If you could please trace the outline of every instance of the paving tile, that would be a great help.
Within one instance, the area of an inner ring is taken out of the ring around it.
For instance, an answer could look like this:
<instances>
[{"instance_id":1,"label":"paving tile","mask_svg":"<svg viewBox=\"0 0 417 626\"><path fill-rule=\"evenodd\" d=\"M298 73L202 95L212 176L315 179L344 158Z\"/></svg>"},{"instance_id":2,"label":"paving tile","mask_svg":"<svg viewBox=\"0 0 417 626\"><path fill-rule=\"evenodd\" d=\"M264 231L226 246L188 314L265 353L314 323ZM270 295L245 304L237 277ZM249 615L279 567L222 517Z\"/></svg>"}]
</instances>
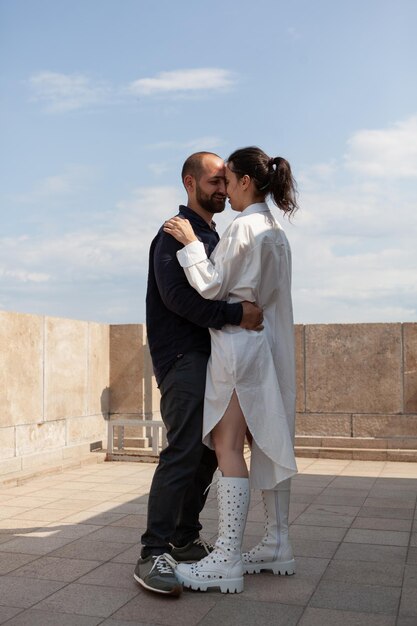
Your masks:
<instances>
[{"instance_id":1,"label":"paving tile","mask_svg":"<svg viewBox=\"0 0 417 626\"><path fill-rule=\"evenodd\" d=\"M91 508L91 503L87 500L82 500L63 498L65 499L54 500L49 503L43 504L41 508L46 509L52 508L57 510L68 511L66 514L79 512L83 510Z\"/></svg>"},{"instance_id":2,"label":"paving tile","mask_svg":"<svg viewBox=\"0 0 417 626\"><path fill-rule=\"evenodd\" d=\"M22 610L23 609L14 607L0 606L0 624L2 624L17 614L22 611Z\"/></svg>"},{"instance_id":3,"label":"paving tile","mask_svg":"<svg viewBox=\"0 0 417 626\"><path fill-rule=\"evenodd\" d=\"M68 559L49 556L44 556L12 572L14 576L23 576L28 578L52 580L66 582L71 582L100 565L100 561L77 559Z\"/></svg>"},{"instance_id":4,"label":"paving tile","mask_svg":"<svg viewBox=\"0 0 417 626\"><path fill-rule=\"evenodd\" d=\"M406 487L400 488L397 484L393 487L392 485L386 486L380 485L376 486L369 491L369 498L388 498L392 501L398 501L399 505L401 501L409 501L416 502L417 481L412 487L404 488Z\"/></svg>"},{"instance_id":5,"label":"paving tile","mask_svg":"<svg viewBox=\"0 0 417 626\"><path fill-rule=\"evenodd\" d=\"M407 564L405 565L404 576L404 587L412 587L416 588L417 586L417 565L411 565Z\"/></svg>"},{"instance_id":6,"label":"paving tile","mask_svg":"<svg viewBox=\"0 0 417 626\"><path fill-rule=\"evenodd\" d=\"M9 626L96 626L102 622L102 617L90 617L79 615L70 615L62 613L58 614L34 609L30 609L20 613L19 615L6 624Z\"/></svg>"},{"instance_id":7,"label":"paving tile","mask_svg":"<svg viewBox=\"0 0 417 626\"><path fill-rule=\"evenodd\" d=\"M0 552L0 575L3 575L9 573L34 560L38 558L38 556L33 554L5 553Z\"/></svg>"},{"instance_id":8,"label":"paving tile","mask_svg":"<svg viewBox=\"0 0 417 626\"><path fill-rule=\"evenodd\" d=\"M309 580L316 583L320 580L329 564L330 560L325 558L309 557L297 557L296 562L296 575L297 579L301 578Z\"/></svg>"},{"instance_id":9,"label":"paving tile","mask_svg":"<svg viewBox=\"0 0 417 626\"><path fill-rule=\"evenodd\" d=\"M334 541L338 542L342 540L346 533L346 529L338 527L305 525L298 524L294 524L291 526L290 533L291 539L310 539L330 541Z\"/></svg>"},{"instance_id":10,"label":"paving tile","mask_svg":"<svg viewBox=\"0 0 417 626\"><path fill-rule=\"evenodd\" d=\"M333 479L328 488L356 489L358 488L363 491L371 489L376 483L377 479L374 477L360 477L342 476L338 476Z\"/></svg>"},{"instance_id":11,"label":"paving tile","mask_svg":"<svg viewBox=\"0 0 417 626\"><path fill-rule=\"evenodd\" d=\"M136 618L134 622L125 620L115 619L111 618L104 620L104 622L100 622L100 626L154 626L154 624L147 622L145 616L143 621L138 621Z\"/></svg>"},{"instance_id":12,"label":"paving tile","mask_svg":"<svg viewBox=\"0 0 417 626\"><path fill-rule=\"evenodd\" d=\"M126 544L119 542L104 542L96 541L92 542L85 538L74 541L68 545L54 551L52 556L81 559L106 561L123 552L126 548Z\"/></svg>"},{"instance_id":13,"label":"paving tile","mask_svg":"<svg viewBox=\"0 0 417 626\"><path fill-rule=\"evenodd\" d=\"M417 547L417 532L413 532L411 535L410 542L410 546Z\"/></svg>"},{"instance_id":14,"label":"paving tile","mask_svg":"<svg viewBox=\"0 0 417 626\"><path fill-rule=\"evenodd\" d=\"M28 537L24 536L15 538L5 544L2 544L2 552L10 552L28 554L35 554L40 555L49 553L67 544L73 540L67 537L62 537L53 535L55 536L41 537Z\"/></svg>"},{"instance_id":15,"label":"paving tile","mask_svg":"<svg viewBox=\"0 0 417 626\"><path fill-rule=\"evenodd\" d=\"M219 600L219 593L215 592L210 592L204 593L184 591L180 598L168 597L161 597L153 593L147 593L141 589L139 594L112 615L112 619L117 620L138 623L143 621L147 623L151 617L151 623L166 626L178 625L185 626L194 626L205 623L202 620L206 614L212 610L216 605ZM224 624L229 623L223 617L222 619Z\"/></svg>"},{"instance_id":16,"label":"paving tile","mask_svg":"<svg viewBox=\"0 0 417 626\"><path fill-rule=\"evenodd\" d=\"M417 548L415 547L410 547L408 551L407 559L407 563L410 564L417 564Z\"/></svg>"},{"instance_id":17,"label":"paving tile","mask_svg":"<svg viewBox=\"0 0 417 626\"><path fill-rule=\"evenodd\" d=\"M401 592L401 588L382 586L371 586L355 584L350 584L326 580L320 583L310 602L310 606L321 608L339 609L346 611L359 611L359 612L396 614Z\"/></svg>"},{"instance_id":18,"label":"paving tile","mask_svg":"<svg viewBox=\"0 0 417 626\"><path fill-rule=\"evenodd\" d=\"M357 515L360 517L368 517L394 519L398 519L413 520L413 510L408 508L379 507L363 506Z\"/></svg>"},{"instance_id":19,"label":"paving tile","mask_svg":"<svg viewBox=\"0 0 417 626\"><path fill-rule=\"evenodd\" d=\"M14 534L19 530L23 531L29 529L38 529L44 525L38 522L34 523L33 521L23 520L16 520L13 518L8 519L0 519L0 534Z\"/></svg>"},{"instance_id":20,"label":"paving tile","mask_svg":"<svg viewBox=\"0 0 417 626\"><path fill-rule=\"evenodd\" d=\"M350 527L354 520L354 516L350 516L334 514L314 514L302 513L296 520L297 524L302 525L323 526L339 528L343 528L346 529Z\"/></svg>"},{"instance_id":21,"label":"paving tile","mask_svg":"<svg viewBox=\"0 0 417 626\"><path fill-rule=\"evenodd\" d=\"M322 541L318 541L303 539L294 539L292 543L295 556L300 556L330 558L334 555L339 546L339 542Z\"/></svg>"},{"instance_id":22,"label":"paving tile","mask_svg":"<svg viewBox=\"0 0 417 626\"><path fill-rule=\"evenodd\" d=\"M396 626L395 616L357 612L355 612L307 607L297 626Z\"/></svg>"},{"instance_id":23,"label":"paving tile","mask_svg":"<svg viewBox=\"0 0 417 626\"><path fill-rule=\"evenodd\" d=\"M319 496L315 499L315 503L318 504L342 505L345 506L360 506L367 500L366 496L356 496L352 495L348 496L340 495L336 493L329 494L325 492Z\"/></svg>"},{"instance_id":24,"label":"paving tile","mask_svg":"<svg viewBox=\"0 0 417 626\"><path fill-rule=\"evenodd\" d=\"M37 608L47 611L80 615L104 617L109 617L112 613L116 611L138 593L136 589L128 590L102 586L84 585L73 583L58 591L38 604Z\"/></svg>"},{"instance_id":25,"label":"paving tile","mask_svg":"<svg viewBox=\"0 0 417 626\"><path fill-rule=\"evenodd\" d=\"M95 531L88 536L88 541L106 541L132 544L139 542L141 534L137 528L133 528L118 526L106 526Z\"/></svg>"},{"instance_id":26,"label":"paving tile","mask_svg":"<svg viewBox=\"0 0 417 626\"><path fill-rule=\"evenodd\" d=\"M399 613L401 616L408 617L413 616L417 625L417 595L416 588L408 586L403 589L402 594L400 608Z\"/></svg>"},{"instance_id":27,"label":"paving tile","mask_svg":"<svg viewBox=\"0 0 417 626\"><path fill-rule=\"evenodd\" d=\"M252 599L261 602L278 602L282 604L287 604L306 605L316 588L316 582L303 578L298 577L298 575L290 576L276 576L272 573L261 573L263 574L249 575L245 576L244 583L244 599L248 600Z\"/></svg>"},{"instance_id":28,"label":"paving tile","mask_svg":"<svg viewBox=\"0 0 417 626\"><path fill-rule=\"evenodd\" d=\"M370 544L401 546L408 546L409 540L409 532L403 532L379 530L355 529L349 529L344 539L345 542L363 543Z\"/></svg>"},{"instance_id":29,"label":"paving tile","mask_svg":"<svg viewBox=\"0 0 417 626\"><path fill-rule=\"evenodd\" d=\"M29 608L44 598L52 594L59 589L63 587L64 583L53 581L40 581L28 578L21 578L10 575L5 575L0 578L0 604L14 607Z\"/></svg>"},{"instance_id":30,"label":"paving tile","mask_svg":"<svg viewBox=\"0 0 417 626\"><path fill-rule=\"evenodd\" d=\"M396 625L397 626L416 626L416 621L415 617L411 617L403 616L400 615L397 620Z\"/></svg>"},{"instance_id":31,"label":"paving tile","mask_svg":"<svg viewBox=\"0 0 417 626\"><path fill-rule=\"evenodd\" d=\"M329 565L325 572L322 581L326 580L367 585L377 585L401 587L403 578L404 569L404 565L399 563L390 563L388 567L386 562L369 562L363 561L359 562L351 560L347 561L341 560L334 560Z\"/></svg>"},{"instance_id":32,"label":"paving tile","mask_svg":"<svg viewBox=\"0 0 417 626\"><path fill-rule=\"evenodd\" d=\"M46 527L53 532L58 534L62 537L66 537L75 539L83 537L101 528L104 528L101 526L97 526L90 524L86 524L64 523L61 522L57 523L53 522Z\"/></svg>"},{"instance_id":33,"label":"paving tile","mask_svg":"<svg viewBox=\"0 0 417 626\"><path fill-rule=\"evenodd\" d=\"M291 606L274 602L258 602L254 601L250 602L238 597L232 597L228 598L224 598L219 602L215 606L199 624L202 626L218 626L218 624L224 624L230 626L252 626L255 624L279 624L279 626L295 626L300 618L303 609L299 606Z\"/></svg>"},{"instance_id":34,"label":"paving tile","mask_svg":"<svg viewBox=\"0 0 417 626\"><path fill-rule=\"evenodd\" d=\"M135 583L133 576L133 566L129 563L123 563L109 562L104 564L103 564L80 578L77 582L80 584L88 584L110 586L114 587L131 589L132 588L137 589L137 583Z\"/></svg>"},{"instance_id":35,"label":"paving tile","mask_svg":"<svg viewBox=\"0 0 417 626\"><path fill-rule=\"evenodd\" d=\"M28 507L8 506L7 504L3 504L1 507L0 512L0 519L18 518L18 516L28 510Z\"/></svg>"},{"instance_id":36,"label":"paving tile","mask_svg":"<svg viewBox=\"0 0 417 626\"><path fill-rule=\"evenodd\" d=\"M348 516L352 517L357 515L361 507L354 505L342 505L322 504L318 504L314 503L306 509L306 513L311 514L321 514L325 515L329 514L341 516Z\"/></svg>"},{"instance_id":37,"label":"paving tile","mask_svg":"<svg viewBox=\"0 0 417 626\"><path fill-rule=\"evenodd\" d=\"M375 507L398 508L410 509L414 511L415 504L416 500L415 498L406 499L389 497L383 497L377 498L373 497L369 497L364 501L364 506Z\"/></svg>"},{"instance_id":38,"label":"paving tile","mask_svg":"<svg viewBox=\"0 0 417 626\"><path fill-rule=\"evenodd\" d=\"M50 503L55 501L53 497L46 498L48 497L41 498L35 495L36 496L25 495L27 496L22 496L13 498L13 502L9 501L8 505L12 504L13 506L29 508L34 508L43 507Z\"/></svg>"},{"instance_id":39,"label":"paving tile","mask_svg":"<svg viewBox=\"0 0 417 626\"><path fill-rule=\"evenodd\" d=\"M334 560L351 560L360 561L396 563L405 563L407 556L407 549L404 547L375 545L350 543L342 543L338 549L334 556Z\"/></svg>"},{"instance_id":40,"label":"paving tile","mask_svg":"<svg viewBox=\"0 0 417 626\"><path fill-rule=\"evenodd\" d=\"M404 531L408 532L411 530L412 520L402 519L390 519L374 517L358 517L353 521L352 528L370 529L377 530L381 530Z\"/></svg>"},{"instance_id":41,"label":"paving tile","mask_svg":"<svg viewBox=\"0 0 417 626\"><path fill-rule=\"evenodd\" d=\"M119 563L128 563L135 566L140 555L140 546L138 542L138 544L127 549L117 555L111 559L112 562ZM124 547L126 548L126 543Z\"/></svg>"},{"instance_id":42,"label":"paving tile","mask_svg":"<svg viewBox=\"0 0 417 626\"><path fill-rule=\"evenodd\" d=\"M63 518L60 522L67 523L77 523L90 524L102 526L109 524L124 517L125 513L112 513L108 512L102 513L94 513L89 510L85 510L80 512L69 515Z\"/></svg>"}]
</instances>

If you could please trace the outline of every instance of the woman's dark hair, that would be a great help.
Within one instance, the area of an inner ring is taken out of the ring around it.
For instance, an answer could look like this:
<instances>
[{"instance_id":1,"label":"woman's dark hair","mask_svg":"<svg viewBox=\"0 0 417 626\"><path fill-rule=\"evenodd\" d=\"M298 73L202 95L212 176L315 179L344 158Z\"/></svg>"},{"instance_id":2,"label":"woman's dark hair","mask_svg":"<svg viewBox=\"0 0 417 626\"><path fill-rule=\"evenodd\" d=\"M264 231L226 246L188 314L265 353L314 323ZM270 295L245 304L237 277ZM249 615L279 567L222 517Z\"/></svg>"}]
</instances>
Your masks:
<instances>
[{"instance_id":1,"label":"woman's dark hair","mask_svg":"<svg viewBox=\"0 0 417 626\"><path fill-rule=\"evenodd\" d=\"M286 214L290 217L299 208L297 202L297 192L296 183L292 175L290 165L287 160L281 157L270 158L264 151L257 147L253 146L234 151L227 160L228 167L234 172L239 179L247 175L253 180L256 188L260 195L265 195L270 194L276 205Z\"/></svg>"}]
</instances>

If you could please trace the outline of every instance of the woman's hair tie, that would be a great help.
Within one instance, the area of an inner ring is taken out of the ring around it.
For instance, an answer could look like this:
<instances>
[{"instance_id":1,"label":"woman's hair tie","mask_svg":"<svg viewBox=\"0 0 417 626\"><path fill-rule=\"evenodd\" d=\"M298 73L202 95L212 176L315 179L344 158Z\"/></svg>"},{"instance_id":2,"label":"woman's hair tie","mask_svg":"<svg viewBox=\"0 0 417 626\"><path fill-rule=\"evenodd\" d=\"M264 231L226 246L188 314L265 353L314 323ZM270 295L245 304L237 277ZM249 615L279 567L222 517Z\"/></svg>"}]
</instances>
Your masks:
<instances>
[{"instance_id":1,"label":"woman's hair tie","mask_svg":"<svg viewBox=\"0 0 417 626\"><path fill-rule=\"evenodd\" d=\"M270 172L271 170L275 172L277 168L277 165L280 159L280 157L273 157L275 158L270 158L268 162L268 168Z\"/></svg>"}]
</instances>

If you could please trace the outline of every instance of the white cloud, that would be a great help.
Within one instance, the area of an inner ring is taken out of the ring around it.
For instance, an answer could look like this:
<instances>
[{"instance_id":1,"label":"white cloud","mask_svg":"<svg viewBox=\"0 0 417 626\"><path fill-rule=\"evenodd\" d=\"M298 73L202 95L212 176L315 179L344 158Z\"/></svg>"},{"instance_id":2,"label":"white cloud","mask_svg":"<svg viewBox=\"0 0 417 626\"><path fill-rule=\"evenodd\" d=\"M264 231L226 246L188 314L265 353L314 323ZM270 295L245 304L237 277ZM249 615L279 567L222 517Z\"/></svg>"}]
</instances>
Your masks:
<instances>
[{"instance_id":1,"label":"white cloud","mask_svg":"<svg viewBox=\"0 0 417 626\"><path fill-rule=\"evenodd\" d=\"M4 280L10 279L19 281L24 283L29 282L39 283L46 282L50 279L50 275L45 273L37 272L30 272L23 270L10 270L0 267L0 277Z\"/></svg>"},{"instance_id":2,"label":"white cloud","mask_svg":"<svg viewBox=\"0 0 417 626\"><path fill-rule=\"evenodd\" d=\"M32 99L43 103L47 112L57 113L70 111L102 104L108 100L111 93L111 88L105 83L99 81L95 82L84 74L67 74L45 71L34 74L30 77L29 82L34 92Z\"/></svg>"},{"instance_id":3,"label":"white cloud","mask_svg":"<svg viewBox=\"0 0 417 626\"><path fill-rule=\"evenodd\" d=\"M83 166L74 165L66 168L63 173L47 176L35 183L33 187L29 191L22 193L13 195L12 200L20 203L31 204L40 202L44 203L48 201L79 193L81 191L94 180L95 174L92 168Z\"/></svg>"},{"instance_id":4,"label":"white cloud","mask_svg":"<svg viewBox=\"0 0 417 626\"><path fill-rule=\"evenodd\" d=\"M348 141L348 149L345 159L345 163L348 168L366 177L393 179L417 178L417 115L403 121L399 121L389 128L383 129L361 130L355 133Z\"/></svg>"},{"instance_id":5,"label":"white cloud","mask_svg":"<svg viewBox=\"0 0 417 626\"><path fill-rule=\"evenodd\" d=\"M161 94L178 93L189 93L205 91L222 90L229 88L236 82L234 75L228 70L217 68L198 68L196 69L187 69L164 72L160 72L154 77L138 79L129 85L129 91L135 95L144 96L149 96Z\"/></svg>"},{"instance_id":6,"label":"white cloud","mask_svg":"<svg viewBox=\"0 0 417 626\"><path fill-rule=\"evenodd\" d=\"M209 91L223 91L233 86L236 82L236 77L231 71L219 68L198 68L161 72L152 77L135 80L124 86L117 87L105 81L94 80L88 76L80 73L68 74L58 72L44 71L33 74L28 81L32 91L32 100L42 103L46 112L53 113L62 113L70 111L106 105L117 102L127 102L132 96L175 95L194 95Z\"/></svg>"}]
</instances>

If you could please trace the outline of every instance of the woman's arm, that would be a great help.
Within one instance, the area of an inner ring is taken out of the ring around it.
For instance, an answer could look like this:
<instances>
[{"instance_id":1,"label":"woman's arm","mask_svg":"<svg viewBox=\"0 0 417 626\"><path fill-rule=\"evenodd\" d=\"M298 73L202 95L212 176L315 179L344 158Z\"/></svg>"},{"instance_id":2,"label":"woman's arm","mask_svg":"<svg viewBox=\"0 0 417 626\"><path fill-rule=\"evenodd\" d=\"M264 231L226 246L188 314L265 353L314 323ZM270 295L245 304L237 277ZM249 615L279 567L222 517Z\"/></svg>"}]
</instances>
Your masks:
<instances>
[{"instance_id":1,"label":"woman's arm","mask_svg":"<svg viewBox=\"0 0 417 626\"><path fill-rule=\"evenodd\" d=\"M242 233L235 232L237 228L234 221L221 239L213 254L214 264L207 257L204 245L197 239L188 221L181 218L175 217L165 223L164 230L185 245L177 254L178 261L184 269L189 282L205 299L219 300L227 297L245 271L250 253L248 238Z\"/></svg>"}]
</instances>

